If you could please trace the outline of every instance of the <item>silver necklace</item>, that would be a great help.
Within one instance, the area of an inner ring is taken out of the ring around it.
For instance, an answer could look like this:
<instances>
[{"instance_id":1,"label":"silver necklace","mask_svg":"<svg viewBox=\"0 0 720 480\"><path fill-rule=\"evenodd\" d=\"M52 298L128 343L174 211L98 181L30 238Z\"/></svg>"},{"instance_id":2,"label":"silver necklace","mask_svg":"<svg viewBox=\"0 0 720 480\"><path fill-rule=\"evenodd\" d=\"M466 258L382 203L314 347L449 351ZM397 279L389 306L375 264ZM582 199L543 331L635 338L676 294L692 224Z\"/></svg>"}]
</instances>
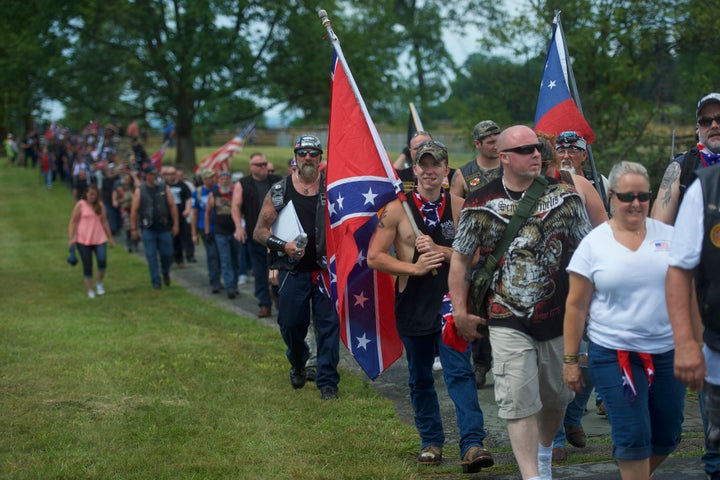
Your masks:
<instances>
[{"instance_id":1,"label":"silver necklace","mask_svg":"<svg viewBox=\"0 0 720 480\"><path fill-rule=\"evenodd\" d=\"M299 183L302 186L304 195L308 195L311 188L319 181L320 175L316 178L316 180L309 184L305 184L301 179L299 175L300 174L296 174L296 177Z\"/></svg>"},{"instance_id":2,"label":"silver necklace","mask_svg":"<svg viewBox=\"0 0 720 480\"><path fill-rule=\"evenodd\" d=\"M510 200L516 201L510 193L505 183L504 178L505 177L501 177L501 182L504 190L507 196ZM520 198L516 200L521 200L525 195L526 191L523 191Z\"/></svg>"}]
</instances>

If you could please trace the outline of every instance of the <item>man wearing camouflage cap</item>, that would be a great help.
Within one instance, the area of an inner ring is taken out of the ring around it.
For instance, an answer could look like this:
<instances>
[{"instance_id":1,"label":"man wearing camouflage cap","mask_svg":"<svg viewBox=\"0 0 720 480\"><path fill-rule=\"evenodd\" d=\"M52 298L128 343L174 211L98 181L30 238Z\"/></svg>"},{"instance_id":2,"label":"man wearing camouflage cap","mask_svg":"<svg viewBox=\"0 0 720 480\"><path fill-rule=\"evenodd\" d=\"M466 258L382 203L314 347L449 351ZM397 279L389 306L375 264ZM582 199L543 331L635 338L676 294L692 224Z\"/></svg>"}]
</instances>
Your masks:
<instances>
[{"instance_id":1,"label":"man wearing camouflage cap","mask_svg":"<svg viewBox=\"0 0 720 480\"><path fill-rule=\"evenodd\" d=\"M441 307L448 290L448 271L456 225L464 200L447 192L441 185L449 170L447 148L438 141L429 140L418 147L413 167L417 182L408 196L408 205L413 215L413 220L409 219L400 200L394 200L384 208L376 231L369 245L367 259L370 267L396 276L396 326L404 346L408 363L410 395L415 417L415 423L421 437L421 450L417 460L419 464L438 465L442 460L442 450L445 440L432 371L436 345L439 349L445 382L456 409L457 421L460 431L460 450L463 472L477 472L494 464L492 455L482 447L485 436L483 413L479 406L471 364L469 346L461 352L445 344L441 338ZM410 221L414 221L421 233L416 237ZM396 256L389 253L394 245Z\"/></svg>"},{"instance_id":2,"label":"man wearing camouflage cap","mask_svg":"<svg viewBox=\"0 0 720 480\"><path fill-rule=\"evenodd\" d=\"M496 144L500 129L496 123L491 120L484 120L475 125L473 132L473 142L477 153L475 158L456 171L452 179L451 188L451 193L466 198L468 194L486 184L493 179L499 177L502 171Z\"/></svg>"}]
</instances>

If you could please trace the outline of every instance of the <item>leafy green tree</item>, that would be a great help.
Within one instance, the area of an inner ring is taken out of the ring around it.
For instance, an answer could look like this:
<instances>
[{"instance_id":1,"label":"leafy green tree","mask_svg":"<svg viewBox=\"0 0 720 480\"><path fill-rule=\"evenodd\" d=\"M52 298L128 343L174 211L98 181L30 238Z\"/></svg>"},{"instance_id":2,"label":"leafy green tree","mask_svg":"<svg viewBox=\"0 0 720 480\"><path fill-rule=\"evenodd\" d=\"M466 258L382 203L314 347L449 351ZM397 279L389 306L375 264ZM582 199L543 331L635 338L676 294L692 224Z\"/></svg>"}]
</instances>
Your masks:
<instances>
[{"instance_id":1,"label":"leafy green tree","mask_svg":"<svg viewBox=\"0 0 720 480\"><path fill-rule=\"evenodd\" d=\"M52 89L47 80L62 62L60 53L67 45L58 29L58 23L52 20L64 17L71 6L45 0L39 0L31 2L5 2L0 20L0 93L0 124L5 131L13 130L20 135L34 126L34 117L40 114L40 107L43 99L53 96L49 93Z\"/></svg>"}]
</instances>

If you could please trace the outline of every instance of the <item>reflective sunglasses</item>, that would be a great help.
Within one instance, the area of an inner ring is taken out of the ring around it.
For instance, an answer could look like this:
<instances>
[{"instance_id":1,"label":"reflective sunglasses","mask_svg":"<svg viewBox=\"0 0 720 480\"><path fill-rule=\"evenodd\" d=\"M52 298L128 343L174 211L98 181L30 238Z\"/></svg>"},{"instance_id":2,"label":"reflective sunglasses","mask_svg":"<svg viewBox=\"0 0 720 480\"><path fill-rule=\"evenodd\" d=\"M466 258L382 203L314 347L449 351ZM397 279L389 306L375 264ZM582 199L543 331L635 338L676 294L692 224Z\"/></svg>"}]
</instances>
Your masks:
<instances>
[{"instance_id":1,"label":"reflective sunglasses","mask_svg":"<svg viewBox=\"0 0 720 480\"><path fill-rule=\"evenodd\" d=\"M651 198L652 192L644 192L636 194L632 193L622 193L612 191L618 200L624 203L632 203L636 198L640 203L648 202Z\"/></svg>"},{"instance_id":2,"label":"reflective sunglasses","mask_svg":"<svg viewBox=\"0 0 720 480\"><path fill-rule=\"evenodd\" d=\"M259 162L257 163L253 163L250 165L260 167L265 167L269 164L266 162Z\"/></svg>"},{"instance_id":3,"label":"reflective sunglasses","mask_svg":"<svg viewBox=\"0 0 720 480\"><path fill-rule=\"evenodd\" d=\"M702 117L697 120L698 125L701 127L706 128L711 126L713 122L713 121L719 125L720 125L720 115L718 115L714 117Z\"/></svg>"},{"instance_id":4,"label":"reflective sunglasses","mask_svg":"<svg viewBox=\"0 0 720 480\"><path fill-rule=\"evenodd\" d=\"M310 155L313 159L321 155L321 152L316 150L307 150L301 149L303 150L298 150L294 153L302 157L305 157L306 155Z\"/></svg>"},{"instance_id":5,"label":"reflective sunglasses","mask_svg":"<svg viewBox=\"0 0 720 480\"><path fill-rule=\"evenodd\" d=\"M541 142L536 144L532 144L515 147L502 150L502 152L510 152L517 153L523 155L528 155L532 154L536 150L541 154L543 146Z\"/></svg>"}]
</instances>

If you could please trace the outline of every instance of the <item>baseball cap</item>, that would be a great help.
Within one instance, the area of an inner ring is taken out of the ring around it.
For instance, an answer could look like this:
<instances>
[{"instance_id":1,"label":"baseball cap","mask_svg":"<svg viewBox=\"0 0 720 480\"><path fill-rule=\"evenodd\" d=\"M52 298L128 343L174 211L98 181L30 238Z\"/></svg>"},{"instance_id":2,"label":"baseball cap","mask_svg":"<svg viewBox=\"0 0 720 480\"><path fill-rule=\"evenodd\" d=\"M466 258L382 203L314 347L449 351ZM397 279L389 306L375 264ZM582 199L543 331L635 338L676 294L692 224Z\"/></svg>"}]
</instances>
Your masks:
<instances>
[{"instance_id":1,"label":"baseball cap","mask_svg":"<svg viewBox=\"0 0 720 480\"><path fill-rule=\"evenodd\" d=\"M320 140L316 136L310 135L300 135L296 140L294 146L294 151L296 152L301 149L307 149L309 148L319 150L322 154L323 150Z\"/></svg>"},{"instance_id":2,"label":"baseball cap","mask_svg":"<svg viewBox=\"0 0 720 480\"><path fill-rule=\"evenodd\" d=\"M232 175L230 171L222 171L217 175L220 177L232 177Z\"/></svg>"},{"instance_id":3,"label":"baseball cap","mask_svg":"<svg viewBox=\"0 0 720 480\"><path fill-rule=\"evenodd\" d=\"M157 175L158 174L158 170L152 165L147 165L143 168L143 172L146 174L153 174Z\"/></svg>"},{"instance_id":4,"label":"baseball cap","mask_svg":"<svg viewBox=\"0 0 720 480\"><path fill-rule=\"evenodd\" d=\"M215 171L211 169L207 168L208 169L203 169L201 173L201 177L204 179L210 179L215 177Z\"/></svg>"},{"instance_id":5,"label":"baseball cap","mask_svg":"<svg viewBox=\"0 0 720 480\"><path fill-rule=\"evenodd\" d=\"M481 140L489 136L501 133L500 132L500 129L496 123L490 120L484 120L475 125L473 132L473 137L477 140Z\"/></svg>"},{"instance_id":6,"label":"baseball cap","mask_svg":"<svg viewBox=\"0 0 720 480\"><path fill-rule=\"evenodd\" d=\"M564 131L557 136L556 143L556 150L564 149L569 148L573 148L579 150L586 151L587 147L587 142L578 132L574 131Z\"/></svg>"},{"instance_id":7,"label":"baseball cap","mask_svg":"<svg viewBox=\"0 0 720 480\"><path fill-rule=\"evenodd\" d=\"M699 117L701 111L704 106L711 102L720 103L720 93L713 92L705 96L699 100L697 107L696 114L696 118Z\"/></svg>"},{"instance_id":8,"label":"baseball cap","mask_svg":"<svg viewBox=\"0 0 720 480\"><path fill-rule=\"evenodd\" d=\"M434 140L428 140L430 141L423 142L418 148L415 158L415 163L418 163L424 155L431 155L437 162L448 161L448 154L446 146L442 143L438 141Z\"/></svg>"}]
</instances>

